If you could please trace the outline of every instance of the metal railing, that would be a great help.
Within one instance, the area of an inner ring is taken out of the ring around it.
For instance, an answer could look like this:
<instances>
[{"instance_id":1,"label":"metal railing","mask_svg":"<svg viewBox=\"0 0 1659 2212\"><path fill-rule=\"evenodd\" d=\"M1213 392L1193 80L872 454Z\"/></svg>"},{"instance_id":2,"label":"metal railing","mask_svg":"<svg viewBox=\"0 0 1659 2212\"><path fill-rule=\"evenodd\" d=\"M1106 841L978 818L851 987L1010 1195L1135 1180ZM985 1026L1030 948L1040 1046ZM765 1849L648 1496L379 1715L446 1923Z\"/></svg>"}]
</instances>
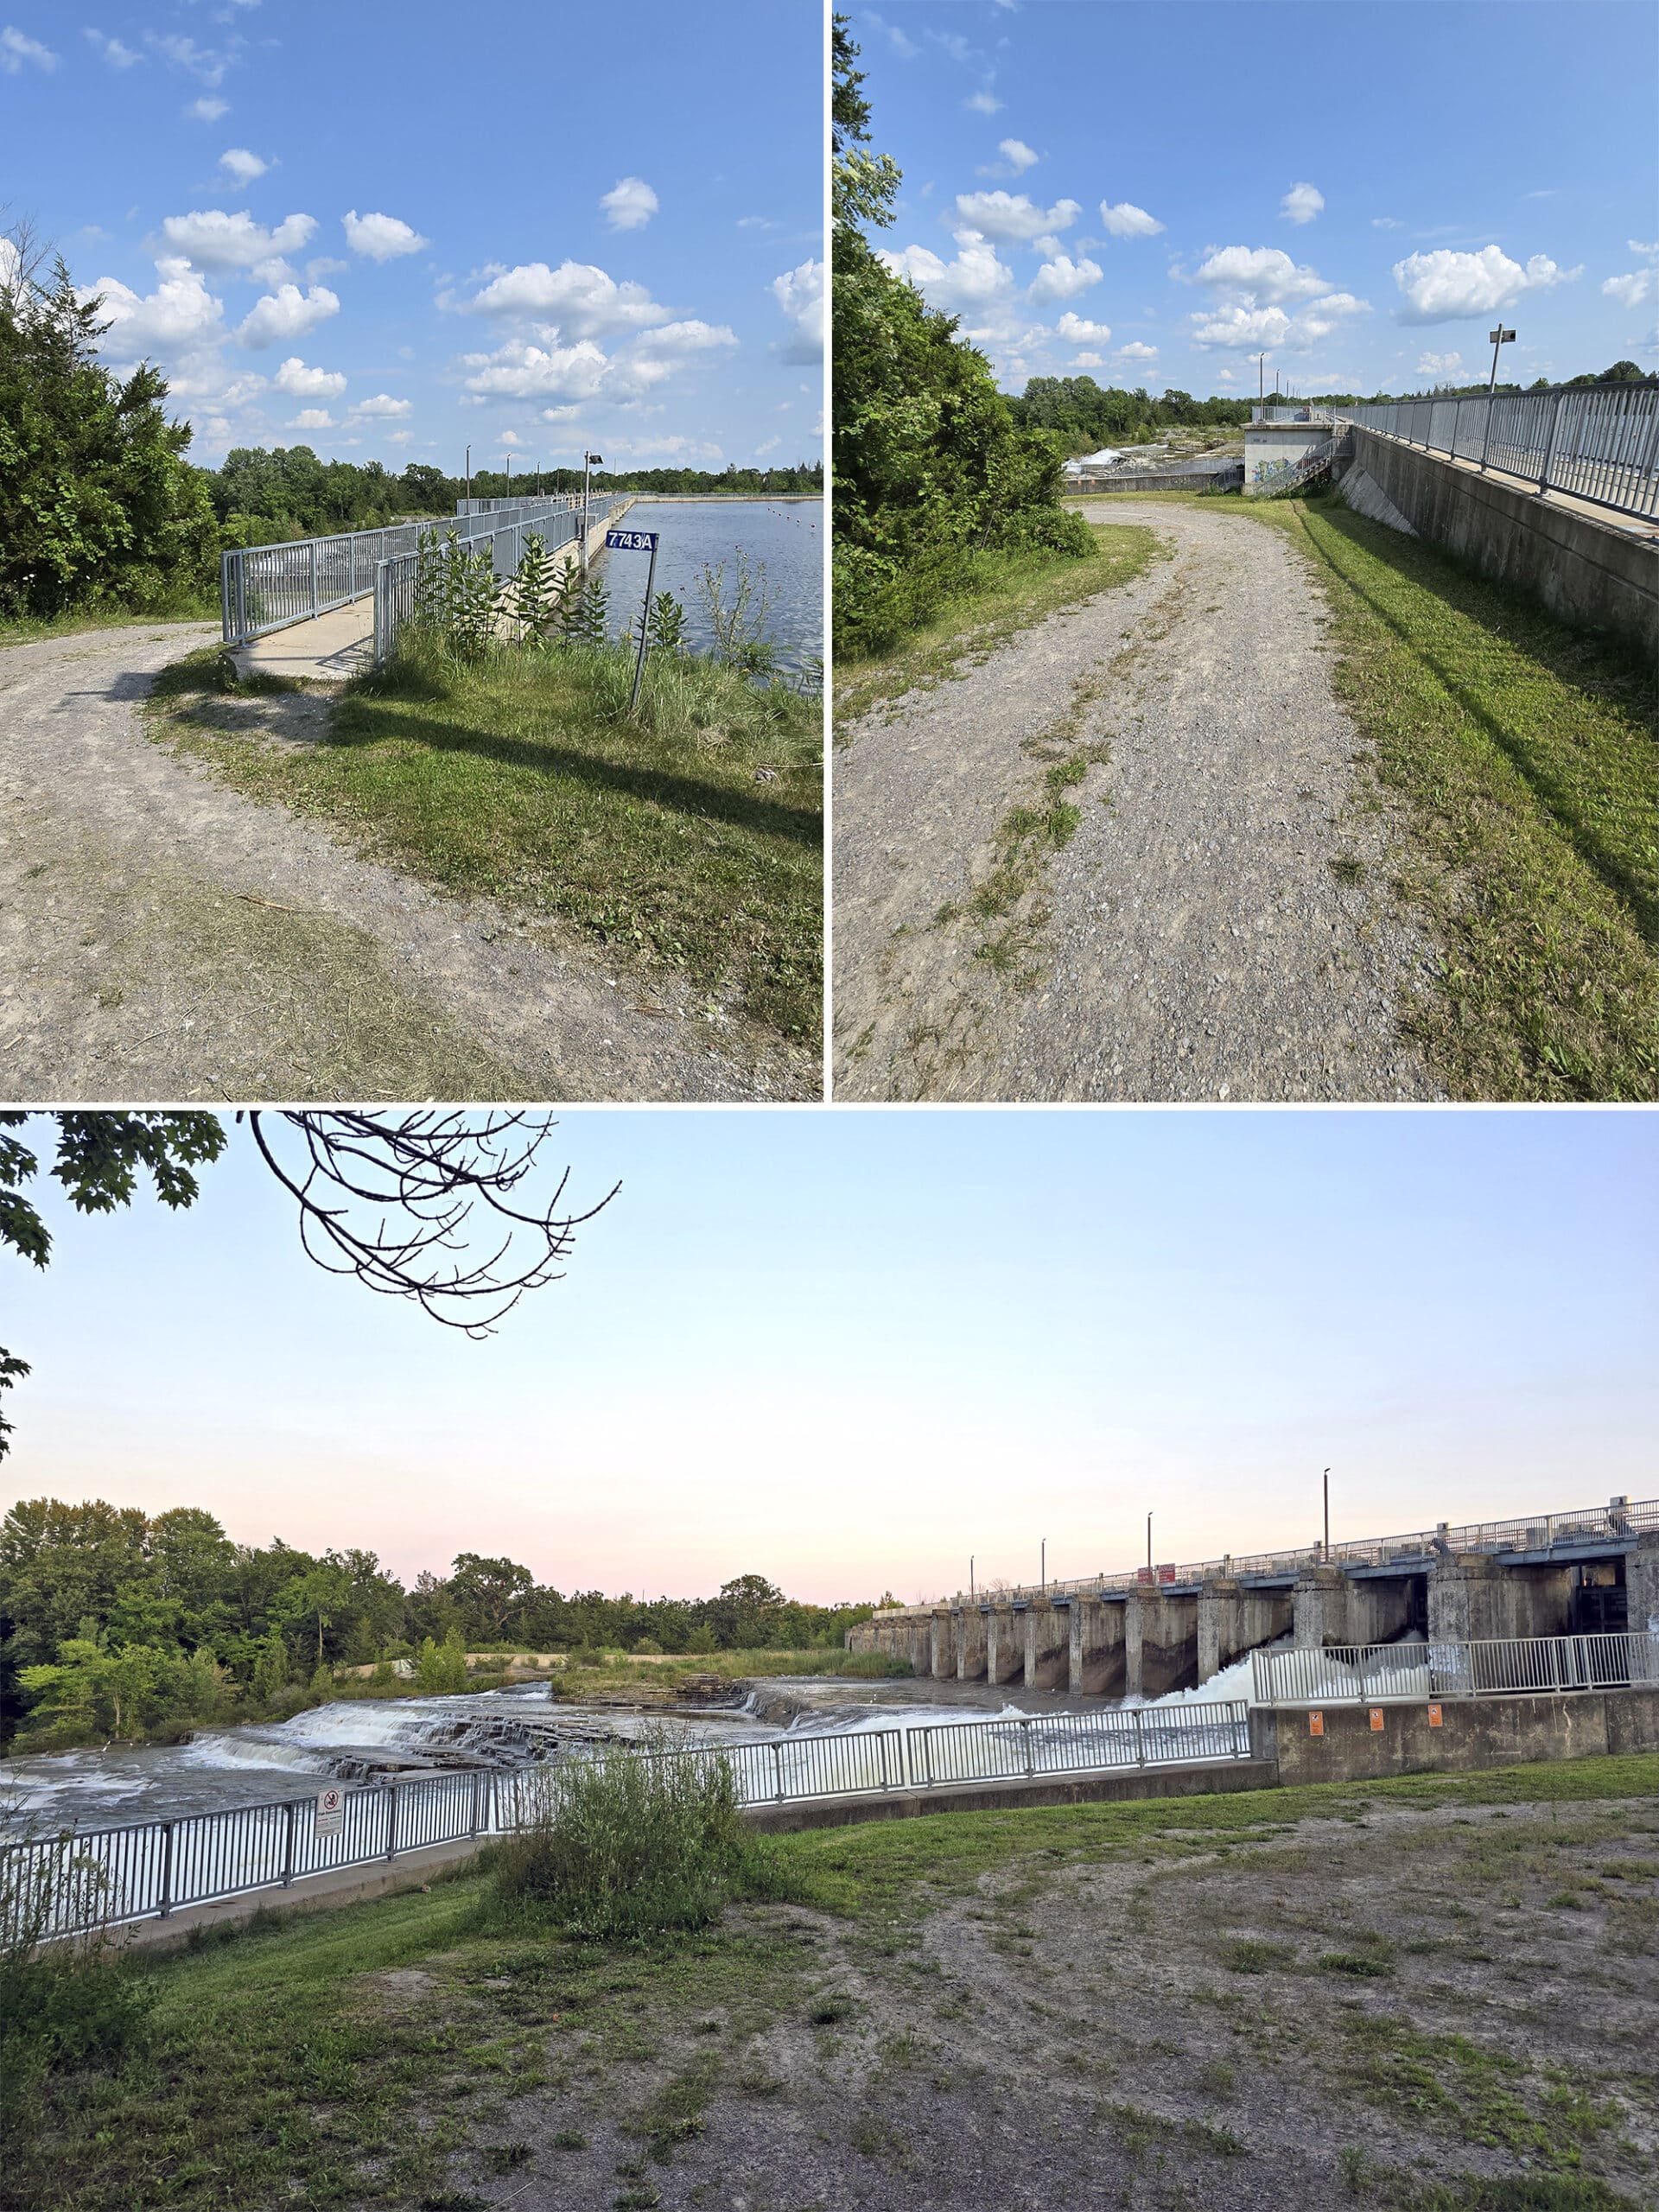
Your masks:
<instances>
[{"instance_id":1,"label":"metal railing","mask_svg":"<svg viewBox=\"0 0 1659 2212\"><path fill-rule=\"evenodd\" d=\"M1422 399L1387 404L1332 407L1336 420L1531 482L1541 494L1553 490L1623 513L1650 519L1659 513L1659 387L1618 383L1530 393Z\"/></svg>"},{"instance_id":2,"label":"metal railing","mask_svg":"<svg viewBox=\"0 0 1659 2212\"><path fill-rule=\"evenodd\" d=\"M1252 1704L1268 1707L1436 1700L1491 1695L1659 1686L1659 1633L1635 1631L1551 1637L1501 1638L1466 1642L1338 1646L1259 1651L1251 1654Z\"/></svg>"},{"instance_id":3,"label":"metal railing","mask_svg":"<svg viewBox=\"0 0 1659 2212\"><path fill-rule=\"evenodd\" d=\"M529 509L474 518L456 525L442 525L435 537L429 530L413 545L382 559L374 575L374 665L382 666L391 652L398 628L414 614L423 561L445 558L456 550L474 554L488 544L497 583L504 584L516 573L529 538L536 537L550 553L601 528L619 508L631 503L635 494L620 494L592 499L584 512L580 501L571 507L567 501L552 512Z\"/></svg>"},{"instance_id":4,"label":"metal railing","mask_svg":"<svg viewBox=\"0 0 1659 2212\"><path fill-rule=\"evenodd\" d=\"M364 531L323 536L276 544L226 550L221 556L221 624L223 642L235 645L345 606L374 590L379 563L413 552L432 531L470 543L515 523L526 522L555 544L565 542L579 527L580 502L551 497L487 516L432 517Z\"/></svg>"},{"instance_id":5,"label":"metal railing","mask_svg":"<svg viewBox=\"0 0 1659 2212\"><path fill-rule=\"evenodd\" d=\"M1620 1497L1603 1506L1471 1524L1440 1524L1433 1529L1377 1539L1356 1540L1251 1555L1228 1554L1200 1562L1122 1570L1076 1579L963 1592L930 1603L880 1610L871 1617L874 1621L930 1615L942 1606L993 1605L1048 1598L1122 1593L1139 1588L1196 1584L1211 1579L1288 1573L1305 1567L1347 1565L1376 1567L1457 1552L1548 1552L1559 1545L1577 1541L1629 1541L1644 1533L1659 1532L1659 1499L1634 1502Z\"/></svg>"},{"instance_id":6,"label":"metal railing","mask_svg":"<svg viewBox=\"0 0 1659 2212\"><path fill-rule=\"evenodd\" d=\"M42 1936L64 1936L292 1883L306 1876L385 1859L446 1843L509 1833L535 1818L556 1789L560 1763L515 1771L460 1770L340 1791L344 1819L339 1834L318 1835L315 1801L309 1796L99 1831L73 1832L0 1847L0 1923L27 1910L30 1897L45 1897ZM1250 1756L1249 1707L1241 1701L982 1721L783 1738L772 1741L628 1756L687 1765L728 1764L744 1806L858 1796L950 1783L1242 1759Z\"/></svg>"},{"instance_id":7,"label":"metal railing","mask_svg":"<svg viewBox=\"0 0 1659 2212\"><path fill-rule=\"evenodd\" d=\"M1245 483L1246 496L1258 498L1283 496L1329 468L1336 451L1338 441L1328 438L1294 460L1274 464L1259 464L1255 478Z\"/></svg>"}]
</instances>

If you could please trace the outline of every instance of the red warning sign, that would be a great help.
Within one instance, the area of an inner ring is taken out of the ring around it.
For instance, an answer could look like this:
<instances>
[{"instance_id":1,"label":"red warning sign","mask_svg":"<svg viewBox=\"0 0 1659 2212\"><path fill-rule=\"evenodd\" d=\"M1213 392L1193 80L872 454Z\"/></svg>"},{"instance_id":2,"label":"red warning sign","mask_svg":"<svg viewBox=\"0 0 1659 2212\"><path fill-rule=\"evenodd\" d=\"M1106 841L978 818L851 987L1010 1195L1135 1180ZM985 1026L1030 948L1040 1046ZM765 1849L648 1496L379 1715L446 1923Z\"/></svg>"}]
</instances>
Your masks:
<instances>
[{"instance_id":1,"label":"red warning sign","mask_svg":"<svg viewBox=\"0 0 1659 2212\"><path fill-rule=\"evenodd\" d=\"M1372 1732L1381 1732L1384 1727L1384 1717L1383 1709L1379 1707L1369 1708L1370 1726Z\"/></svg>"},{"instance_id":2,"label":"red warning sign","mask_svg":"<svg viewBox=\"0 0 1659 2212\"><path fill-rule=\"evenodd\" d=\"M1428 1725L1433 1728L1439 1728L1443 1725L1442 1707L1438 1703L1431 1703L1427 1708L1427 1716Z\"/></svg>"},{"instance_id":3,"label":"red warning sign","mask_svg":"<svg viewBox=\"0 0 1659 2212\"><path fill-rule=\"evenodd\" d=\"M1309 1733L1311 1737L1320 1738L1324 1733L1324 1716L1321 1711L1314 1710L1309 1712Z\"/></svg>"}]
</instances>

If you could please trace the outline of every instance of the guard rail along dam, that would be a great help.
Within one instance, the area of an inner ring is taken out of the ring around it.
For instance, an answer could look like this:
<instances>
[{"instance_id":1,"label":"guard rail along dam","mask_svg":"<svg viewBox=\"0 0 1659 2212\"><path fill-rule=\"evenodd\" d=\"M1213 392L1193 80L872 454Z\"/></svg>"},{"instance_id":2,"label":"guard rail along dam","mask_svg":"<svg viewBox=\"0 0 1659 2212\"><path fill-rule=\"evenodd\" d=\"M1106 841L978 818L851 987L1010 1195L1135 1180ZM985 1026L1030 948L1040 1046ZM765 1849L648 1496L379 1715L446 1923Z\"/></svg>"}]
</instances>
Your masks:
<instances>
[{"instance_id":1,"label":"guard rail along dam","mask_svg":"<svg viewBox=\"0 0 1659 2212\"><path fill-rule=\"evenodd\" d=\"M1200 1688L1246 1655L1279 1643L1313 1650L1408 1643L1455 1643L1635 1630L1659 1635L1659 1499L1633 1503L1621 1497L1603 1506L1370 1540L1183 1565L1165 1564L1046 1585L970 1591L934 1603L885 1610L846 1633L847 1649L903 1659L918 1676L1131 1700Z\"/></svg>"}]
</instances>

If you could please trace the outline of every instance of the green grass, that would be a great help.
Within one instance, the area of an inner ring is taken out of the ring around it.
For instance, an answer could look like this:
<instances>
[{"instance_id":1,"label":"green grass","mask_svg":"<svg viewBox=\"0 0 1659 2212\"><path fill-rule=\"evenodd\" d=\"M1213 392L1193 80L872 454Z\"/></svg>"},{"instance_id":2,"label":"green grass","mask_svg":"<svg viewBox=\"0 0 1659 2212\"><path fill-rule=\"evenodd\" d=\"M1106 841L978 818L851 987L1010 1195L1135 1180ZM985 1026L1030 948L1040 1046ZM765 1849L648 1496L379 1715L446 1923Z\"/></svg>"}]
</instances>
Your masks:
<instances>
[{"instance_id":1,"label":"green grass","mask_svg":"<svg viewBox=\"0 0 1659 2212\"><path fill-rule=\"evenodd\" d=\"M58 637L70 636L115 628L218 620L221 610L216 596L196 604L185 604L158 613L145 614L117 609L79 610L47 618L22 617L0 617L0 649Z\"/></svg>"},{"instance_id":2,"label":"green grass","mask_svg":"<svg viewBox=\"0 0 1659 2212\"><path fill-rule=\"evenodd\" d=\"M984 553L974 556L975 589L950 598L937 619L886 652L857 658L836 656L833 693L837 721L844 721L912 690L929 689L982 663L1016 632L1064 608L1130 582L1165 553L1155 532L1141 525L1093 524L1096 552L1090 560L1039 551Z\"/></svg>"},{"instance_id":3,"label":"green grass","mask_svg":"<svg viewBox=\"0 0 1659 2212\"><path fill-rule=\"evenodd\" d=\"M781 686L761 689L709 661L649 663L638 721L626 714L632 664L625 652L528 652L504 646L469 666L415 656L353 686L336 709L324 743L282 745L219 728L215 702L229 690L220 653L210 649L175 665L157 686L164 731L240 790L337 825L362 849L448 893L492 897L524 918L568 923L627 956L642 972L677 970L700 995L794 1042L819 1035L823 915L821 708Z\"/></svg>"},{"instance_id":4,"label":"green grass","mask_svg":"<svg viewBox=\"0 0 1659 2212\"><path fill-rule=\"evenodd\" d=\"M718 2093L763 2099L782 2089L754 2040L781 2024L855 2028L842 1979L824 1977L816 1924L785 1903L747 1911L702 1931L610 1947L505 1916L493 1881L474 1870L412 1892L244 1931L150 1964L150 2044L124 2072L71 2075L52 2088L40 2133L12 2152L7 2180L34 2212L236 2212L284 2202L350 2207L442 2203L448 2153L480 2139L520 2140L512 2103L525 2092L581 2090L588 2105L558 2113L553 2145L579 2148L588 2112L615 2118L648 2162L671 2158ZM1069 1864L1175 1864L1308 1818L1344 1819L1374 1808L1579 1804L1659 1796L1659 1753L1488 1772L1119 1804L1069 1805L814 1831L771 1840L768 1887L841 1917L868 1973L907 1973L927 1914L995 1874L996 1910L1012 1914ZM1344 2087L1397 2113L1427 2099L1423 2116L1440 2131L1560 2161L1600 2133L1605 2116L1563 2081L1543 2139L1503 2062L1460 2037L1430 2036L1383 2017L1341 2054ZM1370 2201L1427 2212L1599 2212L1623 2201L1599 2183L1541 2173L1522 2181L1446 2183L1440 2194L1376 2168ZM638 2108L628 2102L626 2068L658 2068ZM1227 2154L1236 2139L1205 2122L1205 2148ZM1124 2125L1153 2136L1168 2127L1124 2108ZM536 2171L543 2192L558 2164Z\"/></svg>"},{"instance_id":5,"label":"green grass","mask_svg":"<svg viewBox=\"0 0 1659 2212\"><path fill-rule=\"evenodd\" d=\"M1560 624L1526 599L1481 579L1442 552L1353 514L1332 500L1267 502L1239 511L1285 532L1309 557L1327 593L1338 653L1337 690L1369 747L1375 775L1403 807L1409 835L1398 888L1428 919L1441 950L1436 986L1411 1021L1447 1087L1459 1097L1513 1100L1654 1100L1659 1093L1659 702L1653 677L1617 645Z\"/></svg>"}]
</instances>

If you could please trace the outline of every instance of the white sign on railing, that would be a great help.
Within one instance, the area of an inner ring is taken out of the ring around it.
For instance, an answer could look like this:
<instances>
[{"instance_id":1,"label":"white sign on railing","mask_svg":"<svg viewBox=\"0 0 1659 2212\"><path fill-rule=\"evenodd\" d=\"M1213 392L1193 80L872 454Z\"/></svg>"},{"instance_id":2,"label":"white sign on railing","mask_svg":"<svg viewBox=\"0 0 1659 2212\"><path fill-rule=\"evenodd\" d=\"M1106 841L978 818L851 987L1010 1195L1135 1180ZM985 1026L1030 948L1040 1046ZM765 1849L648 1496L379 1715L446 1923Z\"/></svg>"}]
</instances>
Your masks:
<instances>
[{"instance_id":1,"label":"white sign on railing","mask_svg":"<svg viewBox=\"0 0 1659 2212\"><path fill-rule=\"evenodd\" d=\"M319 1838L343 1834L345 1821L345 1799L343 1790L336 1787L325 1789L318 1795L315 1804L314 1833Z\"/></svg>"}]
</instances>

